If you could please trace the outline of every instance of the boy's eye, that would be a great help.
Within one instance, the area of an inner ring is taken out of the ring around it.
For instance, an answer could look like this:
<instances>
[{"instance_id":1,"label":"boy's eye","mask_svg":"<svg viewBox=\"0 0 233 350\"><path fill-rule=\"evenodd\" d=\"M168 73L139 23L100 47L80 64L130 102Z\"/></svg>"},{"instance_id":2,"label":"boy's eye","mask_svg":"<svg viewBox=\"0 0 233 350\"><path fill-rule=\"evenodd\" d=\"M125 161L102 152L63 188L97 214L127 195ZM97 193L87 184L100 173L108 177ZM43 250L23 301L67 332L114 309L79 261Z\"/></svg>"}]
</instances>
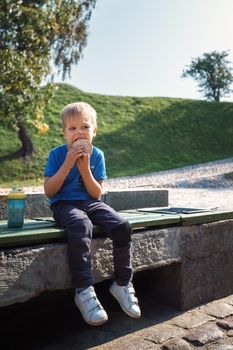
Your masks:
<instances>
[{"instance_id":1,"label":"boy's eye","mask_svg":"<svg viewBox=\"0 0 233 350\"><path fill-rule=\"evenodd\" d=\"M74 127L70 127L69 130L73 131L73 130L77 129Z\"/></svg>"},{"instance_id":2,"label":"boy's eye","mask_svg":"<svg viewBox=\"0 0 233 350\"><path fill-rule=\"evenodd\" d=\"M86 125L81 128L85 129L89 129L91 127L88 125Z\"/></svg>"}]
</instances>

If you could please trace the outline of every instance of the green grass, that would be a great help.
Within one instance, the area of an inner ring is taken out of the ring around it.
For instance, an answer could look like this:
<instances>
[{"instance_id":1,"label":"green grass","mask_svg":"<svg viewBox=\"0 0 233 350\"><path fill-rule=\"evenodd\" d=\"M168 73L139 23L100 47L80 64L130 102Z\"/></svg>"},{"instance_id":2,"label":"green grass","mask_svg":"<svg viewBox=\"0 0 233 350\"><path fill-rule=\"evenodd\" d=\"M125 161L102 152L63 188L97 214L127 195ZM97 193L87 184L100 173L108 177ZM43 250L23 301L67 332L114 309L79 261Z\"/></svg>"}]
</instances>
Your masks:
<instances>
[{"instance_id":1,"label":"green grass","mask_svg":"<svg viewBox=\"0 0 233 350\"><path fill-rule=\"evenodd\" d=\"M45 135L39 135L36 129L32 128L30 132L38 151L30 162L20 159L1 163L0 178L0 186L17 184L24 185L32 185L41 184L43 180L43 169L50 149L64 142L60 122L60 111L68 103L80 100L88 102L98 111L98 132L93 144L105 151L108 177L135 175L167 169L208 161L231 157L233 153L233 103L221 103L182 99L153 97L149 98L110 96L97 94L85 93L78 89L66 84L59 84L55 96L45 113L46 121L50 126L49 132ZM1 143L0 156L19 148L20 144L15 133L0 126L0 135Z\"/></svg>"}]
</instances>

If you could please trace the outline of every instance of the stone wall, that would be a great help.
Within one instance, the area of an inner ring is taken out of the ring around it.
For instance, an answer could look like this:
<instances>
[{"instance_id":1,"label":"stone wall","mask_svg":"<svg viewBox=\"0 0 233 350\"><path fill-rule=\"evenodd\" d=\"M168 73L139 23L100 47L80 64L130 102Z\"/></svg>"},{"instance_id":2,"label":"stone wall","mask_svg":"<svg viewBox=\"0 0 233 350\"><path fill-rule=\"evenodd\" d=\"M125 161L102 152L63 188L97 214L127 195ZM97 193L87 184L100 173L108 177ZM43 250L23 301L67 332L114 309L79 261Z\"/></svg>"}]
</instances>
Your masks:
<instances>
[{"instance_id":1,"label":"stone wall","mask_svg":"<svg viewBox=\"0 0 233 350\"><path fill-rule=\"evenodd\" d=\"M142 230L134 230L133 239L133 263L135 272L151 269L155 270L154 279L150 279L150 284L164 300L168 301L181 309L186 309L202 303L224 297L233 293L233 276L232 272L233 260L233 220L225 220L211 223L185 226L177 226L160 229L154 228ZM0 250L0 307L18 302L22 302L38 295L44 291L71 288L72 283L67 260L66 244L60 243ZM112 250L111 240L104 238L92 239L92 248L93 270L95 281L98 282L113 277Z\"/></svg>"},{"instance_id":2,"label":"stone wall","mask_svg":"<svg viewBox=\"0 0 233 350\"><path fill-rule=\"evenodd\" d=\"M137 208L144 207L153 207L168 206L168 190L139 190L135 191L129 190L125 190L123 191L113 191L107 192L102 196L102 200L106 203L111 206L116 210L121 210ZM25 218L42 217L48 217L52 216L52 212L49 208L49 202L47 198L44 193L40 193L36 194L32 193L27 194L25 212ZM7 220L7 195L0 195L0 220Z\"/></svg>"},{"instance_id":3,"label":"stone wall","mask_svg":"<svg viewBox=\"0 0 233 350\"><path fill-rule=\"evenodd\" d=\"M0 274L1 278L0 291L0 306L8 305L17 302L25 301L32 297L36 296L43 291L71 288L72 286L71 277L67 259L67 249L66 244L60 243L54 244L47 244L36 246L11 249L7 249L0 251ZM179 249L179 230L175 228L168 230L149 230L133 234L133 258L135 271L139 271L173 263L181 261ZM99 282L113 277L112 248L112 243L110 239L106 238L92 239L92 248L91 246L93 265L93 270L95 281Z\"/></svg>"}]
</instances>

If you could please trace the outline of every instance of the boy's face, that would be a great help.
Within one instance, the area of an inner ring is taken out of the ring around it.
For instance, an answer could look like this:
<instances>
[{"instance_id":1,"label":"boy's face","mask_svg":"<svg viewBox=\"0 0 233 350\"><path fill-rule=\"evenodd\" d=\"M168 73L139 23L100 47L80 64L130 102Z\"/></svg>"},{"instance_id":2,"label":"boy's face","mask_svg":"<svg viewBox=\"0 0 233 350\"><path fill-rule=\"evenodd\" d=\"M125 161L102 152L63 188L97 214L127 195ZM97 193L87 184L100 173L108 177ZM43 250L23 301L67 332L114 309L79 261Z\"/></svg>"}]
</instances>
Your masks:
<instances>
[{"instance_id":1,"label":"boy's face","mask_svg":"<svg viewBox=\"0 0 233 350\"><path fill-rule=\"evenodd\" d=\"M68 118L66 121L64 130L63 130L67 143L69 146L73 144L73 142L79 139L85 139L89 141L91 143L93 138L96 134L96 128L93 124L90 118L87 117L82 115L78 115Z\"/></svg>"}]
</instances>

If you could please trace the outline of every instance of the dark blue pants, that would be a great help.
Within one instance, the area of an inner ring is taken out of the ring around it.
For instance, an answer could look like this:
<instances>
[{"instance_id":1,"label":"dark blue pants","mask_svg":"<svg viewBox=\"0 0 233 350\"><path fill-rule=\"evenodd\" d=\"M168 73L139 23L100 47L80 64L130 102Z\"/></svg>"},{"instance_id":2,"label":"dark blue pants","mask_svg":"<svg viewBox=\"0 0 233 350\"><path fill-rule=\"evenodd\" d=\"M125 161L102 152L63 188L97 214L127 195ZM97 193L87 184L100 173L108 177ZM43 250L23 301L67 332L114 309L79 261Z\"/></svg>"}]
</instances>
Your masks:
<instances>
[{"instance_id":1,"label":"dark blue pants","mask_svg":"<svg viewBox=\"0 0 233 350\"><path fill-rule=\"evenodd\" d=\"M132 228L130 224L112 208L99 200L88 200L86 201L63 201L52 207L54 218L57 224L66 229L68 241L68 259L72 275L73 283L76 288L85 288L94 284L92 271L91 252L91 244L93 225L99 225L113 242L113 258L115 278L116 282L120 285L126 285L132 278L131 249L131 238Z\"/></svg>"}]
</instances>

